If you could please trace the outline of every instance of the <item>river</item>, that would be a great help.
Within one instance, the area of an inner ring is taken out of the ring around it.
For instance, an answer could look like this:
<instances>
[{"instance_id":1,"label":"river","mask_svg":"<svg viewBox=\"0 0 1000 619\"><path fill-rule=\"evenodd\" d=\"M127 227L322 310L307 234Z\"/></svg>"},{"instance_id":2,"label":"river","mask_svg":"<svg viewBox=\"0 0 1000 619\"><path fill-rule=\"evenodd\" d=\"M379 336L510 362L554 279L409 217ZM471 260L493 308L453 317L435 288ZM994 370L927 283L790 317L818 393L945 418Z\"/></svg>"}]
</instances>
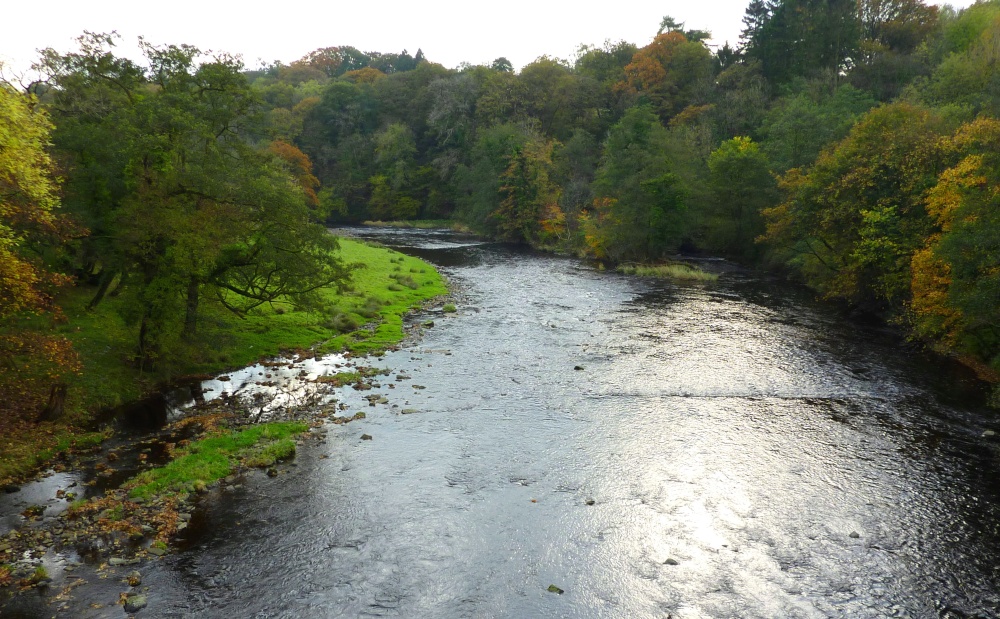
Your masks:
<instances>
[{"instance_id":1,"label":"river","mask_svg":"<svg viewBox=\"0 0 1000 619\"><path fill-rule=\"evenodd\" d=\"M997 442L983 433L998 426L972 379L957 368L927 359L884 330L851 322L798 288L718 262L707 265L723 272L719 282L687 284L647 280L596 270L581 262L432 231L365 230L358 233L436 263L463 293L457 314L437 315L418 341L375 362L393 371L377 391L391 401L373 408L347 389L342 396L352 410L367 410L366 420L330 427L327 442L301 449L293 467L276 479L251 474L239 492L206 494L185 550L141 567L150 605L139 617L591 617L625 618L1000 617L1000 483ZM122 617L114 602L124 585L111 579L78 588L64 605L69 617Z\"/></svg>"}]
</instances>

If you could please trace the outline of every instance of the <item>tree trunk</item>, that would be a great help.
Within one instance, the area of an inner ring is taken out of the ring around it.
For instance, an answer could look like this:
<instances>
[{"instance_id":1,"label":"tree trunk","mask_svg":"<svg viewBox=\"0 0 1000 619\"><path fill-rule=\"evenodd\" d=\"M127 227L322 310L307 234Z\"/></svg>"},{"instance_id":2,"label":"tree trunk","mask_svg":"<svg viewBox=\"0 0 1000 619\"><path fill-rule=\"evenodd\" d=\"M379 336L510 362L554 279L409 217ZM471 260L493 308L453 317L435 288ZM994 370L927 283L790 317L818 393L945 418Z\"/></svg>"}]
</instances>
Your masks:
<instances>
[{"instance_id":1,"label":"tree trunk","mask_svg":"<svg viewBox=\"0 0 1000 619\"><path fill-rule=\"evenodd\" d=\"M149 370L153 370L154 345L149 342L149 324L148 316L144 315L141 320L140 326L136 365L140 371Z\"/></svg>"},{"instance_id":2,"label":"tree trunk","mask_svg":"<svg viewBox=\"0 0 1000 619\"><path fill-rule=\"evenodd\" d=\"M67 391L67 385L63 383L59 383L52 386L48 403L42 411L37 421L53 421L59 418L63 415Z\"/></svg>"},{"instance_id":3,"label":"tree trunk","mask_svg":"<svg viewBox=\"0 0 1000 619\"><path fill-rule=\"evenodd\" d=\"M184 327L182 333L186 337L192 337L196 334L197 326L197 313L200 296L200 282L196 277L191 277L188 284Z\"/></svg>"},{"instance_id":4,"label":"tree trunk","mask_svg":"<svg viewBox=\"0 0 1000 619\"><path fill-rule=\"evenodd\" d=\"M109 269L103 269L100 275L99 283L99 287L95 295L85 308L89 311L95 309L103 299L107 292L117 273Z\"/></svg>"}]
</instances>

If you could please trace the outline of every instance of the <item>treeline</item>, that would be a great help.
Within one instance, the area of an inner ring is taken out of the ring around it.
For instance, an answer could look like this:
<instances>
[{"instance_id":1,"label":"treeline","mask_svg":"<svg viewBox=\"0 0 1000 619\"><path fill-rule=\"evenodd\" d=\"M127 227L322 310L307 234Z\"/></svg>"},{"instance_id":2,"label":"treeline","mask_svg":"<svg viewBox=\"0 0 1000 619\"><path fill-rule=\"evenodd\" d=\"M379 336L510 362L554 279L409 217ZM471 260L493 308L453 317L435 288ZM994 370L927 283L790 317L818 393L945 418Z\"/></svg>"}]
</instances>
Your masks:
<instances>
[{"instance_id":1,"label":"treeline","mask_svg":"<svg viewBox=\"0 0 1000 619\"><path fill-rule=\"evenodd\" d=\"M929 343L962 356L982 370L1000 366L1000 251L993 221L999 164L995 142L1000 114L1000 4L994 0L957 11L912 0L753 0L747 8L739 46L712 50L704 41L710 36L665 17L654 40L642 48L626 42L581 47L572 62L543 56L515 73L507 60L450 70L418 56L363 54L352 48L327 48L293 63L249 73L254 90L269 104L269 136L297 146L314 162L321 187L317 198L334 221L454 218L494 238L584 254L610 262L660 260L684 247L788 269L822 294L906 325Z\"/></svg>"}]
</instances>

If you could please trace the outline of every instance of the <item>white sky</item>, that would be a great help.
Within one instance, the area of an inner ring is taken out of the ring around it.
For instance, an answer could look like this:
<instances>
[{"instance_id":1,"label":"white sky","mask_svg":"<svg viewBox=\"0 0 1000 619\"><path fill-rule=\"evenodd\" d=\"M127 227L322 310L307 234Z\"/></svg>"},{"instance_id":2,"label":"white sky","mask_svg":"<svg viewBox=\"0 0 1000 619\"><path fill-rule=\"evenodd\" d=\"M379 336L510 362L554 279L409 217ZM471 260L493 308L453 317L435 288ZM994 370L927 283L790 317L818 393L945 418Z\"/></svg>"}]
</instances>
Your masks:
<instances>
[{"instance_id":1,"label":"white sky","mask_svg":"<svg viewBox=\"0 0 1000 619\"><path fill-rule=\"evenodd\" d=\"M518 69L543 54L571 60L580 43L600 45L605 40L625 40L643 46L651 40L665 14L692 28L711 30L714 44L737 41L747 0L656 1L604 2L590 6L578 0L507 0L499 2L477 2L473 0L386 0L372 2L335 0L301 0L288 4L268 2L226 2L219 0L176 0L172 2L143 2L116 0L46 0L40 4L16 0L4 7L0 38L0 59L9 69L24 70L37 58L36 49L52 47L61 52L75 50L74 39L85 30L96 32L116 31L122 36L120 54L138 59L135 41L140 34L153 44L191 44L201 49L241 54L248 68L259 66L258 60L290 62L317 48L348 44L365 51L399 52L406 48L412 55L421 47L428 59L453 68L465 60L477 65L505 55ZM968 6L973 0L950 1L956 7Z\"/></svg>"}]
</instances>

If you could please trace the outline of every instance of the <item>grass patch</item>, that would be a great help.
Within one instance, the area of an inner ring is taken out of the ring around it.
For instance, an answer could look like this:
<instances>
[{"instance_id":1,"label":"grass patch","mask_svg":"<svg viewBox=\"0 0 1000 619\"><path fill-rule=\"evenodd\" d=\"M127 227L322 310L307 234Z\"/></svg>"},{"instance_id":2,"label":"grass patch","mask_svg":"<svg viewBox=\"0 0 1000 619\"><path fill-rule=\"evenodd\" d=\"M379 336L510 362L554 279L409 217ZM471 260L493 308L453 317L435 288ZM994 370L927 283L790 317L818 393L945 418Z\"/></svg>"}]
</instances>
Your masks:
<instances>
[{"instance_id":1,"label":"grass patch","mask_svg":"<svg viewBox=\"0 0 1000 619\"><path fill-rule=\"evenodd\" d=\"M457 312L457 308L454 304L448 303L449 304L445 304L442 308L442 311L446 313L453 313Z\"/></svg>"},{"instance_id":2,"label":"grass patch","mask_svg":"<svg viewBox=\"0 0 1000 619\"><path fill-rule=\"evenodd\" d=\"M681 263L670 263L663 265L623 265L616 268L619 272L630 275L636 275L646 277L654 277L690 281L718 281L719 275L707 272L687 264Z\"/></svg>"},{"instance_id":3,"label":"grass patch","mask_svg":"<svg viewBox=\"0 0 1000 619\"><path fill-rule=\"evenodd\" d=\"M165 466L142 472L124 485L129 488L129 497L147 499L155 495L166 494L186 494L205 487L209 484L230 474L235 466L240 463L250 466L268 466L279 460L293 455L295 451L294 435L307 431L308 425L296 422L275 422L253 426L239 431L225 431L192 443L176 452L177 457Z\"/></svg>"},{"instance_id":4,"label":"grass patch","mask_svg":"<svg viewBox=\"0 0 1000 619\"><path fill-rule=\"evenodd\" d=\"M457 222L445 219L443 220L411 220L389 221L364 221L362 225L372 226L412 229L453 229Z\"/></svg>"},{"instance_id":5,"label":"grass patch","mask_svg":"<svg viewBox=\"0 0 1000 619\"><path fill-rule=\"evenodd\" d=\"M0 440L0 482L6 483L42 466L56 457L74 450L87 449L99 444L110 435L106 432L84 432L68 427L51 423L35 424L26 423L18 426L8 435Z\"/></svg>"}]
</instances>

